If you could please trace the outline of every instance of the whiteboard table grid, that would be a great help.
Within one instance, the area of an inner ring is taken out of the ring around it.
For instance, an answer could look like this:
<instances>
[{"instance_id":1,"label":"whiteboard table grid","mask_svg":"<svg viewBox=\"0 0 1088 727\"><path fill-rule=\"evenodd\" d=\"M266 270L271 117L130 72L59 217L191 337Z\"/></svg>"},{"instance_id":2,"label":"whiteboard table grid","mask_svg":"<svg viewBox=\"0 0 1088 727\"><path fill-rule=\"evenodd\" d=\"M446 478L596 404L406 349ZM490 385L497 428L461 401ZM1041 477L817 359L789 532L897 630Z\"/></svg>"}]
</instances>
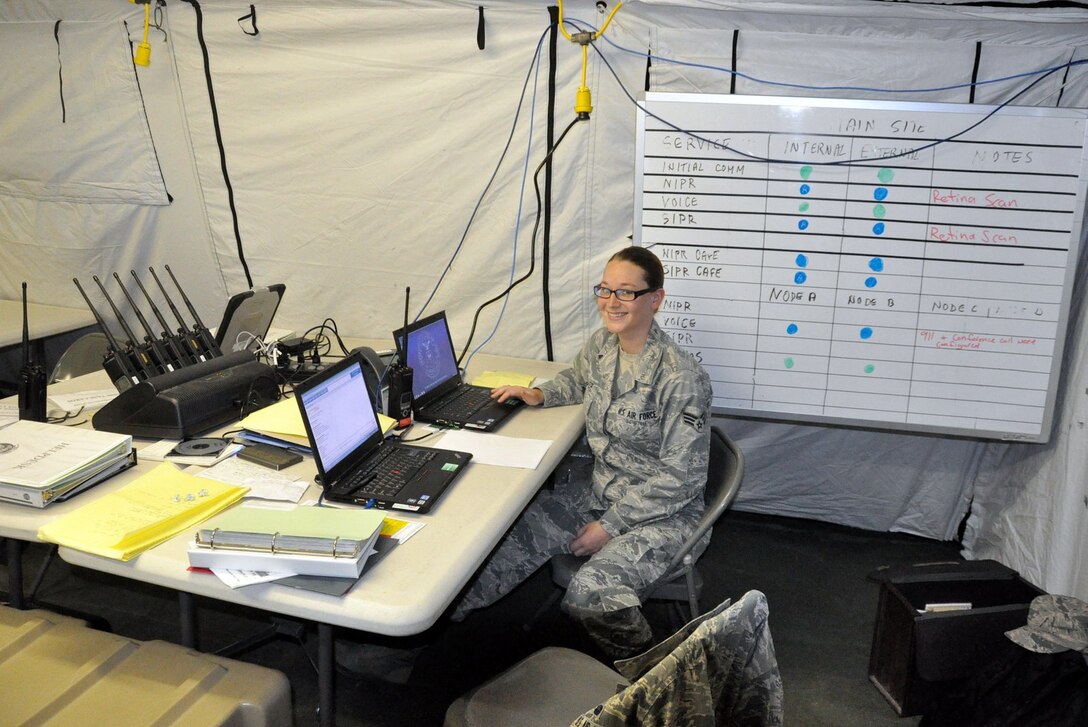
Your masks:
<instances>
[{"instance_id":1,"label":"whiteboard table grid","mask_svg":"<svg viewBox=\"0 0 1088 727\"><path fill-rule=\"evenodd\" d=\"M1085 110L1006 107L986 119L993 106L649 93L645 108L638 120L636 242L656 250L666 267L667 299L658 320L666 331L700 358L715 384L714 407L725 412L975 436L1045 441L1049 435L1085 199Z\"/></svg>"}]
</instances>

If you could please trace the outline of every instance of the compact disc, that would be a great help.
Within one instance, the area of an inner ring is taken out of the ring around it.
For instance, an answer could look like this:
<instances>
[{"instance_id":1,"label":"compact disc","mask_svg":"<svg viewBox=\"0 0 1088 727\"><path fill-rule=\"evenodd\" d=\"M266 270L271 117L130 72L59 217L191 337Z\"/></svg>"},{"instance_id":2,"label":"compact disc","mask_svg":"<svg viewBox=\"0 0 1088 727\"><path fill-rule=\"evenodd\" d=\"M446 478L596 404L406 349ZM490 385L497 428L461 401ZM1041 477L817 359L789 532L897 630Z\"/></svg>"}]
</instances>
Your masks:
<instances>
[{"instance_id":1,"label":"compact disc","mask_svg":"<svg viewBox=\"0 0 1088 727\"><path fill-rule=\"evenodd\" d=\"M186 456L211 456L218 455L227 445L225 440L218 438L197 438L181 442L175 447L171 454Z\"/></svg>"}]
</instances>

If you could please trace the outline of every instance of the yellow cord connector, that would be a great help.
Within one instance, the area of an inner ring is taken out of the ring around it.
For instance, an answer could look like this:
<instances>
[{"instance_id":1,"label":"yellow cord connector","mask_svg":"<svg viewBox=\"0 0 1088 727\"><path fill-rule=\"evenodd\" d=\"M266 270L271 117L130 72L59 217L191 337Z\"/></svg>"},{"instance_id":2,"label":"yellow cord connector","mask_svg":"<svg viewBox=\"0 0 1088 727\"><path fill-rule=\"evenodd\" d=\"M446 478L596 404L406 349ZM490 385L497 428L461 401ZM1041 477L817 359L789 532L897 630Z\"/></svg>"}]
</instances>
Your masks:
<instances>
[{"instance_id":1,"label":"yellow cord connector","mask_svg":"<svg viewBox=\"0 0 1088 727\"><path fill-rule=\"evenodd\" d=\"M143 3L145 8L145 18L143 38L142 42L138 44L133 60L135 64L146 67L150 65L151 47L148 41L150 22L150 10L151 4L149 0ZM131 1L136 3L136 0Z\"/></svg>"},{"instance_id":2,"label":"yellow cord connector","mask_svg":"<svg viewBox=\"0 0 1088 727\"><path fill-rule=\"evenodd\" d=\"M593 108L592 103L591 92L586 83L588 60L588 45L602 35L623 3L617 3L608 16L601 29L594 33L586 31L570 34L566 29L563 23L563 1L559 0L558 5L558 24L561 31L566 38L572 42L580 44L582 49L582 64L581 83L577 91L574 110L579 119L588 119Z\"/></svg>"}]
</instances>

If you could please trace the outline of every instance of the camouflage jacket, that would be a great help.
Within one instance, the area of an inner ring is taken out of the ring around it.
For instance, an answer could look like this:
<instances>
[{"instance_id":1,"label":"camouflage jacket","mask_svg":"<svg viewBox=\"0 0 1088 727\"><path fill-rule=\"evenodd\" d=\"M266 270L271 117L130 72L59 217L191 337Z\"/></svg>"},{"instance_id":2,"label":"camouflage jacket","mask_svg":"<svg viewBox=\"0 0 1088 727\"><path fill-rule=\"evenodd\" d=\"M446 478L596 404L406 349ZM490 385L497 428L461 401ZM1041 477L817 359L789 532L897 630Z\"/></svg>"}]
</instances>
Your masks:
<instances>
[{"instance_id":1,"label":"camouflage jacket","mask_svg":"<svg viewBox=\"0 0 1088 727\"><path fill-rule=\"evenodd\" d=\"M768 623L769 612L765 595L758 591L749 591L734 605L725 602L640 656L616 662L616 669L632 683L616 695L574 720L571 727L619 727L636 724L642 727L666 727L674 725L689 727L779 727L783 721L783 687Z\"/></svg>"},{"instance_id":2,"label":"camouflage jacket","mask_svg":"<svg viewBox=\"0 0 1088 727\"><path fill-rule=\"evenodd\" d=\"M582 403L588 442L594 456L592 488L582 506L587 510L602 510L601 525L613 538L633 528L681 513L695 518L702 512L709 453L711 389L709 377L693 356L676 345L655 323L637 360L633 386L612 396L620 348L618 338L603 328L595 332L570 367L539 387L544 392L544 407Z\"/></svg>"}]
</instances>

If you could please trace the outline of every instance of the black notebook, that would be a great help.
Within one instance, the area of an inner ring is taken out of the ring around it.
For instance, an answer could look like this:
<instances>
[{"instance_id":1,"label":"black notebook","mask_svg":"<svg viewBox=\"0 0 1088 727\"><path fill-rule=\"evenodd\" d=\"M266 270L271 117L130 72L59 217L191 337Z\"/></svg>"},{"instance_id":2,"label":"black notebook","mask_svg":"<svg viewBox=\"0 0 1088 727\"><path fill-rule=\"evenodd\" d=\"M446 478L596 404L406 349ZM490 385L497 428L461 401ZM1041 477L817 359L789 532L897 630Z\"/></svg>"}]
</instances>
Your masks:
<instances>
[{"instance_id":1,"label":"black notebook","mask_svg":"<svg viewBox=\"0 0 1088 727\"><path fill-rule=\"evenodd\" d=\"M439 312L407 326L407 361L413 372L413 415L421 421L485 431L494 431L522 402L518 399L509 399L501 405L490 397L490 389L465 383L461 378L444 312ZM398 351L403 360L405 347L404 328L393 332Z\"/></svg>"},{"instance_id":2,"label":"black notebook","mask_svg":"<svg viewBox=\"0 0 1088 727\"><path fill-rule=\"evenodd\" d=\"M295 392L326 499L369 506L424 512L429 510L448 486L462 471L471 458L469 453L386 441L380 427L373 401L365 381L361 356L356 352L296 386Z\"/></svg>"}]
</instances>

